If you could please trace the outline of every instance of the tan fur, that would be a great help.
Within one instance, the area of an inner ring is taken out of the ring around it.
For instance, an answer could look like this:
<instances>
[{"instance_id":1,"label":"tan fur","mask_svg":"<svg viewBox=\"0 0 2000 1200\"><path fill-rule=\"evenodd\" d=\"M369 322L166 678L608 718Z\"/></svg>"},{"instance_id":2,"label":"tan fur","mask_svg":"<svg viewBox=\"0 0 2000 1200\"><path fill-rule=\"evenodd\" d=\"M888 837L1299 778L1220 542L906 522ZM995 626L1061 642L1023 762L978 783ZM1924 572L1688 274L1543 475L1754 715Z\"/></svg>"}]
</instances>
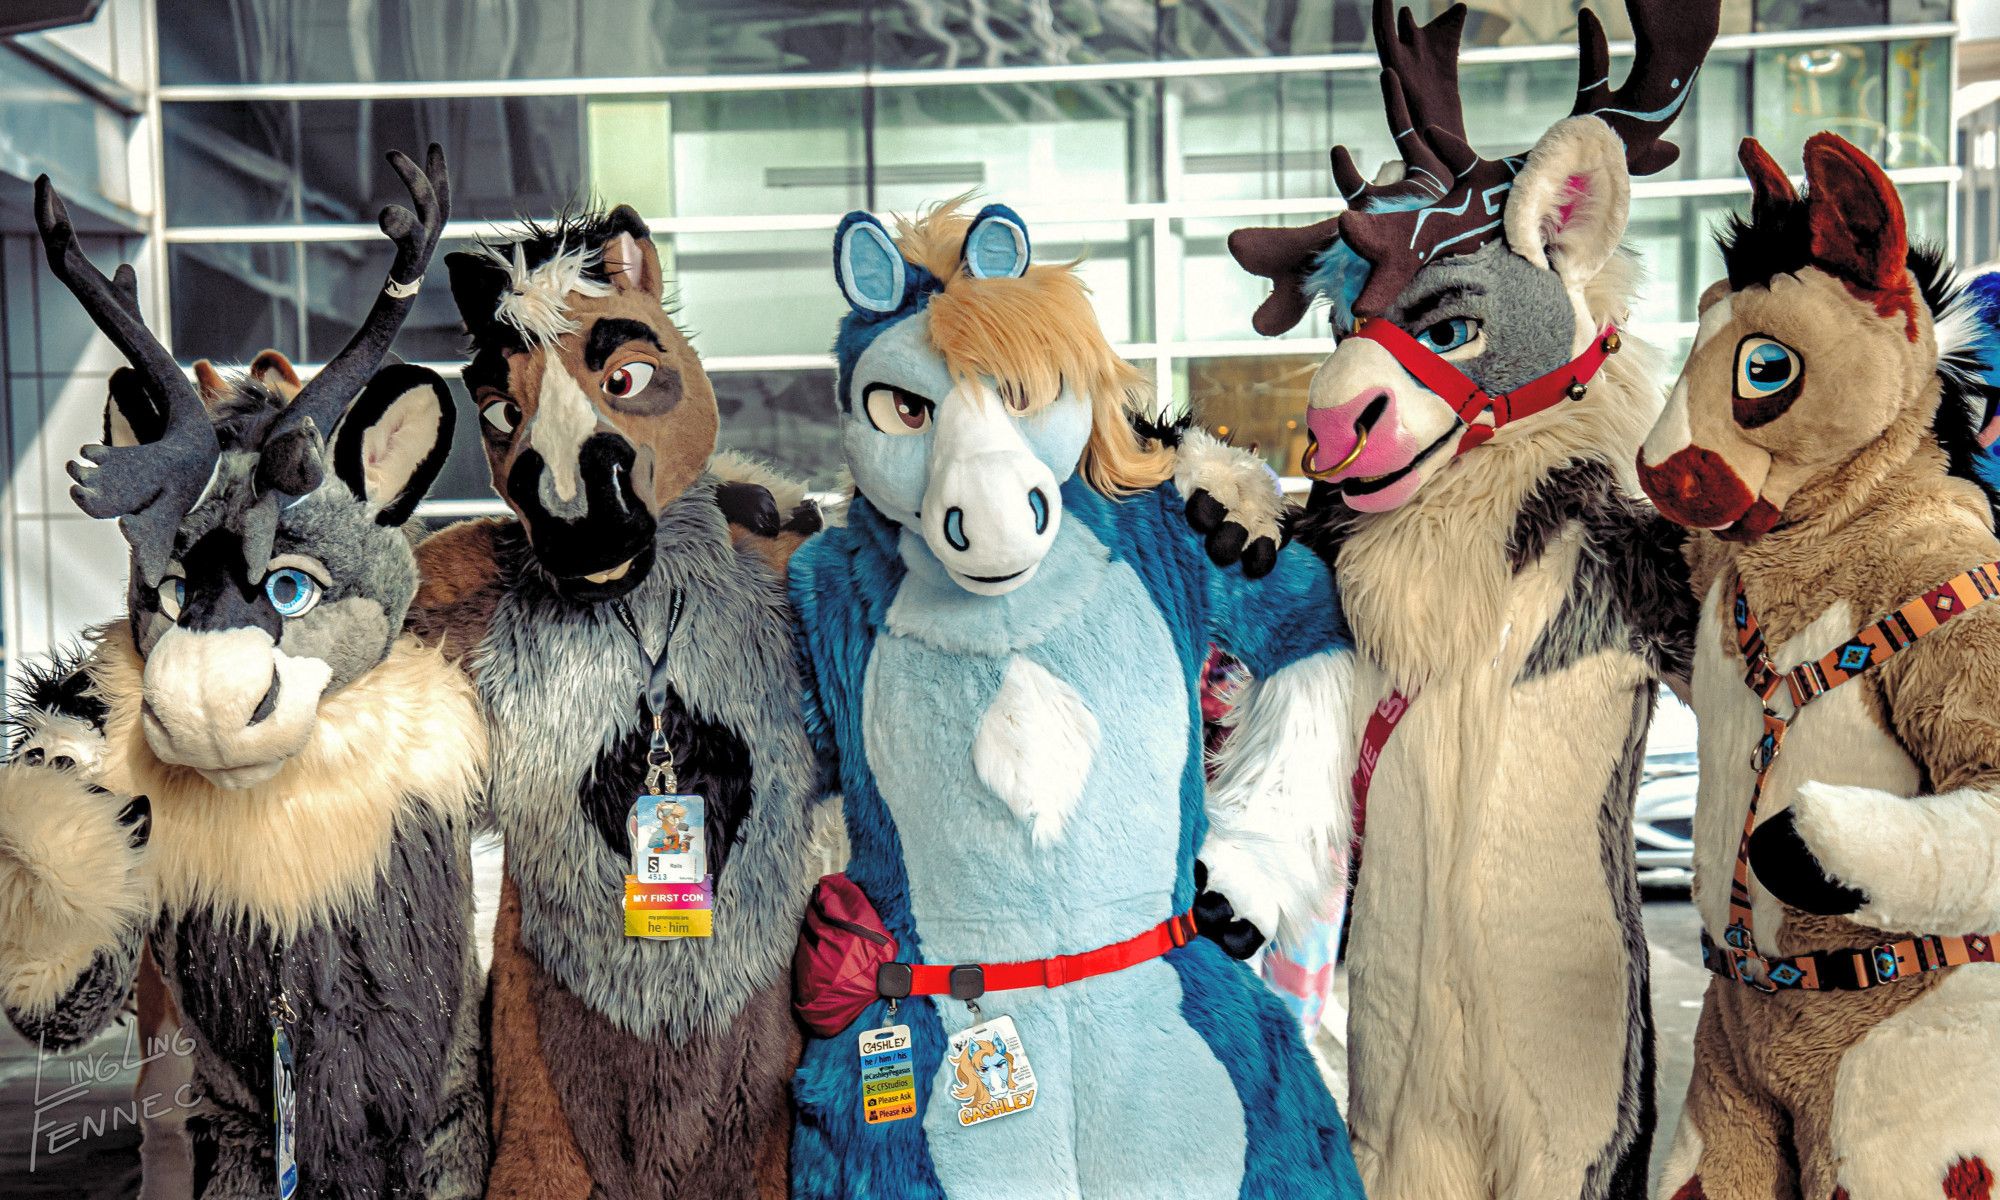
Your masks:
<instances>
[{"instance_id":1,"label":"tan fur","mask_svg":"<svg viewBox=\"0 0 2000 1200\"><path fill-rule=\"evenodd\" d=\"M1703 798L1697 810L1697 899L1712 936L1719 933L1753 773L1742 759L1763 729L1758 705L1745 686L1729 605L1739 579L1779 669L1821 657L1868 623L1936 585L2000 554L1987 503L1973 483L1952 477L1930 427L1940 398L1931 315L1884 312L1817 265L1755 287L1705 293L1703 329L1648 460L1688 443L1720 457L1745 485L1783 514L1770 533L1745 544L1694 533L1687 555L1697 584L1707 595L1697 649L1695 698L1702 729ZM1992 1086L2000 1061L1987 1025L2000 1010L2000 968L1975 964L1858 991L1761 993L1727 981L1712 982L1702 1015L1682 1141L1698 1148L1697 1162L1676 1161L1659 1194L1670 1195L1694 1171L1711 1200L1778 1195L1935 1196L1944 1173L1961 1154L2000 1163L2000 1108ZM1794 722L1757 808L1760 824L1789 807L1824 870L1841 880L1840 839L1871 836L1826 818L1834 803L1925 806L1947 791L2000 789L2000 605L1986 604L1952 620L1871 672L1808 703ZM1879 927L1863 919L1809 915L1780 904L1751 871L1757 942L1769 954L1869 947L1898 937L1953 929ZM1763 425L1746 426L1732 413L1737 346L1751 332L1772 337L1801 353L1805 373L1790 407ZM1915 861L1954 850L1914 839L1902 851ZM1894 886L1921 893L1897 871Z\"/></svg>"},{"instance_id":2,"label":"tan fur","mask_svg":"<svg viewBox=\"0 0 2000 1200\"><path fill-rule=\"evenodd\" d=\"M1100 491L1114 496L1156 486L1173 475L1174 457L1168 448L1141 440L1132 432L1127 413L1153 413L1153 389L1143 374L1117 355L1103 334L1075 263L1033 265L1020 277L978 279L964 272L959 255L971 218L959 210L964 196L897 223L897 243L906 260L925 267L946 285L930 302L931 338L953 376L961 382L986 376L997 381L1000 394L1027 412L1052 402L1065 387L1090 399L1096 420L1080 466L1085 478Z\"/></svg>"},{"instance_id":3,"label":"tan fur","mask_svg":"<svg viewBox=\"0 0 2000 1200\"><path fill-rule=\"evenodd\" d=\"M486 734L469 681L437 652L408 637L398 639L382 663L342 691L322 699L312 738L272 778L251 788L219 789L191 769L162 762L147 743L141 721L143 664L123 623L107 629L89 665L96 685L107 701L105 785L117 791L151 797L154 824L149 853L163 903L174 913L205 904L226 915L285 933L334 918L371 895L400 815L410 805L424 805L460 819L470 813L483 784L487 754Z\"/></svg>"},{"instance_id":4,"label":"tan fur","mask_svg":"<svg viewBox=\"0 0 2000 1200\"><path fill-rule=\"evenodd\" d=\"M12 764L0 766L0 999L11 1010L42 1013L66 994L100 949L117 945L132 925L150 914L154 897L145 852L132 849L128 832L117 820L126 798L94 792L73 772Z\"/></svg>"},{"instance_id":5,"label":"tan fur","mask_svg":"<svg viewBox=\"0 0 2000 1200\"><path fill-rule=\"evenodd\" d=\"M425 643L436 647L450 660L463 663L482 639L504 588L494 556L494 536L504 523L498 518L485 518L458 522L427 537L415 550L420 582L406 621L406 631Z\"/></svg>"},{"instance_id":6,"label":"tan fur","mask_svg":"<svg viewBox=\"0 0 2000 1200\"><path fill-rule=\"evenodd\" d=\"M251 364L250 373L251 377L284 398L289 403L304 387L293 365L285 355L274 349L266 349L258 354Z\"/></svg>"},{"instance_id":7,"label":"tan fur","mask_svg":"<svg viewBox=\"0 0 2000 1200\"><path fill-rule=\"evenodd\" d=\"M492 966L489 975L489 1045L492 1085L491 1127L495 1132L495 1155L488 1181L487 1200L586 1200L591 1195L592 1181L540 1052L539 1020L534 1001L535 976L539 969L520 942L521 910L518 890L510 875L504 877L494 933Z\"/></svg>"},{"instance_id":8,"label":"tan fur","mask_svg":"<svg viewBox=\"0 0 2000 1200\"><path fill-rule=\"evenodd\" d=\"M634 466L634 486L658 514L701 474L715 445L719 420L712 386L693 349L661 305L660 295L623 285L599 297L573 292L566 297L566 316L579 327L531 350L507 353L508 395L522 413L515 436L503 440L488 436L484 438L493 480L504 480L530 439L521 436L534 422L551 354L557 367L575 381L600 418L619 430L641 454ZM660 372L678 372L682 392L679 402L663 413L648 414L628 412L598 401L604 377L634 359L654 364ZM660 349L638 340L615 352L600 371L589 370L582 356L590 328L605 317L635 320L652 328ZM656 263L649 276L657 280L657 251L649 240L641 240L637 248ZM483 406L491 397L484 389L474 402Z\"/></svg>"}]
</instances>

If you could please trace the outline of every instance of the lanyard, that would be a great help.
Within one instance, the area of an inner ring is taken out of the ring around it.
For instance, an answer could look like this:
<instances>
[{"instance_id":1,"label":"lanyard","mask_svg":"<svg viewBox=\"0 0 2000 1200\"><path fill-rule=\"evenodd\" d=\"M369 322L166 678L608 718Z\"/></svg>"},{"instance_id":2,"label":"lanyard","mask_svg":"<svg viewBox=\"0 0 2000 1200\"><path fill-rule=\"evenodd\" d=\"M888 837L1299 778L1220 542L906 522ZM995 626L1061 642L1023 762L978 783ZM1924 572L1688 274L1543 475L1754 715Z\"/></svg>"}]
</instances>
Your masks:
<instances>
[{"instance_id":1,"label":"lanyard","mask_svg":"<svg viewBox=\"0 0 2000 1200\"><path fill-rule=\"evenodd\" d=\"M644 789L649 795L675 792L679 786L671 747L665 731L665 716L670 702L669 653L684 610L684 592L676 586L670 596L666 633L658 658L648 655L643 636L627 603L622 599L614 603L614 614L633 638L645 679L644 695L652 726L647 758L648 768Z\"/></svg>"}]
</instances>

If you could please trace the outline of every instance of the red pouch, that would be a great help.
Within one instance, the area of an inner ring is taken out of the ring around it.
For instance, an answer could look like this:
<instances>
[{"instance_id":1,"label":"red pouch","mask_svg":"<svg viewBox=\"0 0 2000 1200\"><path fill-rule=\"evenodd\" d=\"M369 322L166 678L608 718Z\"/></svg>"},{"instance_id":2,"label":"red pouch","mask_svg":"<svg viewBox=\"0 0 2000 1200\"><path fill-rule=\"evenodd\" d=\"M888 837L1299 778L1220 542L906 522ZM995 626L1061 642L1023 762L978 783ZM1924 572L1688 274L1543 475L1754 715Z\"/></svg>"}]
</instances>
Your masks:
<instances>
[{"instance_id":1,"label":"red pouch","mask_svg":"<svg viewBox=\"0 0 2000 1200\"><path fill-rule=\"evenodd\" d=\"M894 960L899 949L865 894L844 873L821 877L808 903L793 966L793 1003L798 1018L813 1034L829 1038L852 1024L877 997L877 967Z\"/></svg>"}]
</instances>

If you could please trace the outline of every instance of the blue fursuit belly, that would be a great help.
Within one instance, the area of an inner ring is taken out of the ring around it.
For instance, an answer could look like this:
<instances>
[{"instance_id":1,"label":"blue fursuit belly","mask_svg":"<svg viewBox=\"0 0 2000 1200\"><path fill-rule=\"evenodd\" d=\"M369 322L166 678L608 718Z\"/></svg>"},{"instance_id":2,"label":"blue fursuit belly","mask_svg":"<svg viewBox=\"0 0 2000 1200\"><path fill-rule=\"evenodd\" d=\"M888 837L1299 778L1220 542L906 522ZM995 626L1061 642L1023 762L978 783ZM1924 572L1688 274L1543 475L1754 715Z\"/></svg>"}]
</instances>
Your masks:
<instances>
[{"instance_id":1,"label":"blue fursuit belly","mask_svg":"<svg viewBox=\"0 0 2000 1200\"><path fill-rule=\"evenodd\" d=\"M865 509L793 560L808 655L823 666L846 653L856 669L817 696L810 719L840 766L855 856L848 872L878 906L910 962L1007 962L1080 952L1131 938L1191 904L1193 850L1205 828L1195 670L1205 649L1206 561L1170 540L1185 523L1151 496L1115 504L1075 485L1064 490L1065 524L1034 580L1004 597L977 597L954 586L918 548L886 560L899 534ZM987 993L971 1008L947 997L905 1000L892 1019L879 1002L843 1035L810 1042L799 1076L794 1194L812 1197L1360 1197L1343 1126L1289 1015L1249 969L1200 939L1161 958L1062 986ZM963 1127L944 1041L957 1030L1005 1015L1013 1019L1038 1085L1032 1108ZM917 1117L871 1127L862 1120L857 1039L860 1030L907 1023L915 1042ZM1133 523L1160 524L1145 556L1113 553ZM834 614L845 599L860 623Z\"/></svg>"}]
</instances>

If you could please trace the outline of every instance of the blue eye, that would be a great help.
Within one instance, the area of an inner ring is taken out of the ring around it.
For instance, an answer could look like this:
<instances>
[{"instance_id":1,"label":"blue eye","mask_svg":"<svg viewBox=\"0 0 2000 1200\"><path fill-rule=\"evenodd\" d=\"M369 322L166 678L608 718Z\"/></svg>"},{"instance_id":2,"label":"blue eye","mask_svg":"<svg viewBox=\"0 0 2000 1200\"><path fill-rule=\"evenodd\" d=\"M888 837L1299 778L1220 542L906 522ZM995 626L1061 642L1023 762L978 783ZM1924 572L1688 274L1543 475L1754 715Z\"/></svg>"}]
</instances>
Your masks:
<instances>
[{"instance_id":1,"label":"blue eye","mask_svg":"<svg viewBox=\"0 0 2000 1200\"><path fill-rule=\"evenodd\" d=\"M1781 343L1765 337L1753 336L1744 340L1739 349L1736 385L1736 394L1743 399L1758 399L1769 396L1785 388L1798 379L1802 371L1802 363L1797 354Z\"/></svg>"},{"instance_id":2,"label":"blue eye","mask_svg":"<svg viewBox=\"0 0 2000 1200\"><path fill-rule=\"evenodd\" d=\"M314 607L320 598L321 588L317 581L303 571L295 568L283 568L269 573L264 584L265 595L280 615L289 618L300 616Z\"/></svg>"},{"instance_id":3,"label":"blue eye","mask_svg":"<svg viewBox=\"0 0 2000 1200\"><path fill-rule=\"evenodd\" d=\"M186 580L179 576L172 576L163 580L157 591L157 602L159 609L169 620L177 622L186 602Z\"/></svg>"},{"instance_id":4,"label":"blue eye","mask_svg":"<svg viewBox=\"0 0 2000 1200\"><path fill-rule=\"evenodd\" d=\"M1426 348L1436 353L1444 353L1467 345L1480 331L1480 322L1472 318L1458 317L1439 321L1416 333L1416 340Z\"/></svg>"}]
</instances>

